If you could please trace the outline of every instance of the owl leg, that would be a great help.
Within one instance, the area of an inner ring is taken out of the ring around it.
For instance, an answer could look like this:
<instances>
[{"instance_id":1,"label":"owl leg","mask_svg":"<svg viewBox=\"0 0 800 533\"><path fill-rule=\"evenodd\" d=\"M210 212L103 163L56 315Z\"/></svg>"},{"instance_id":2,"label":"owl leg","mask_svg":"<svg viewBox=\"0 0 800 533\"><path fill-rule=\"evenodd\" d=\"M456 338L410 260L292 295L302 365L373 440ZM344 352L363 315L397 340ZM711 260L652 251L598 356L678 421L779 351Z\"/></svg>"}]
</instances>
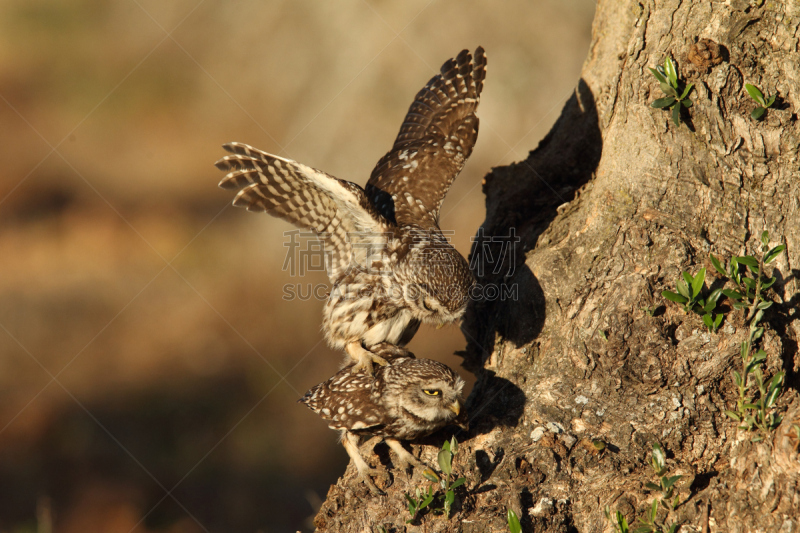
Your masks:
<instances>
[{"instance_id":1,"label":"owl leg","mask_svg":"<svg viewBox=\"0 0 800 533\"><path fill-rule=\"evenodd\" d=\"M388 437L384 439L388 446L393 450L404 467L420 467L423 471L423 475L427 474L437 479L440 479L433 469L417 458L403 447L402 443L398 440L393 438Z\"/></svg>"},{"instance_id":2,"label":"owl leg","mask_svg":"<svg viewBox=\"0 0 800 533\"><path fill-rule=\"evenodd\" d=\"M380 476L385 474L369 466L365 461L360 454L358 444L358 437L352 433L346 430L342 432L342 443L349 456L351 457L357 469L359 480L363 481L373 494L380 495L384 494L373 482L370 475Z\"/></svg>"},{"instance_id":3,"label":"owl leg","mask_svg":"<svg viewBox=\"0 0 800 533\"><path fill-rule=\"evenodd\" d=\"M383 358L366 349L362 346L360 341L353 341L346 345L347 354L356 362L351 371L354 375L363 369L369 376L373 374L372 366L373 362L383 366L388 365L387 361Z\"/></svg>"}]
</instances>

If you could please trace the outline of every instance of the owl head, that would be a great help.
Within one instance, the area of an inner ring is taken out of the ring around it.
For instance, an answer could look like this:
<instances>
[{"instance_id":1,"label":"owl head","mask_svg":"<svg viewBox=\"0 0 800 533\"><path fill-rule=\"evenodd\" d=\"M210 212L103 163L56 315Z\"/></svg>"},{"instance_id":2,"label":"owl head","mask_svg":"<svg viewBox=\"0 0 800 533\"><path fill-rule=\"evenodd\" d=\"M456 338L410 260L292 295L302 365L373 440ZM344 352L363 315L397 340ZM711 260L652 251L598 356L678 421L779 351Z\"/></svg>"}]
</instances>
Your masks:
<instances>
[{"instance_id":1,"label":"owl head","mask_svg":"<svg viewBox=\"0 0 800 533\"><path fill-rule=\"evenodd\" d=\"M400 360L382 369L384 390L382 397L388 409L398 411L417 419L421 426L441 427L455 421L461 411L464 380L444 364L428 359L409 359Z\"/></svg>"},{"instance_id":2,"label":"owl head","mask_svg":"<svg viewBox=\"0 0 800 533\"><path fill-rule=\"evenodd\" d=\"M448 243L444 245L438 243L417 251L418 260L410 262L411 269L411 283L407 285L405 299L417 319L429 324L440 325L455 322L463 316L470 296L470 290L474 283L474 278L464 257Z\"/></svg>"}]
</instances>

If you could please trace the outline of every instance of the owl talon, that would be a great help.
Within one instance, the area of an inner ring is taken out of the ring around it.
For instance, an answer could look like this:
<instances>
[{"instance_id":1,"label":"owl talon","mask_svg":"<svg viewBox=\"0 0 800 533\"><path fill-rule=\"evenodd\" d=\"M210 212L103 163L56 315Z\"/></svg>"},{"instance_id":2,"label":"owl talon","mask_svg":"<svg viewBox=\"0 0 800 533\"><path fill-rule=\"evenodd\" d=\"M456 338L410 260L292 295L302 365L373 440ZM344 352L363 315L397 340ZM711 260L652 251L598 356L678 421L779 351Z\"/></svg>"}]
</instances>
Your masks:
<instances>
[{"instance_id":1,"label":"owl talon","mask_svg":"<svg viewBox=\"0 0 800 533\"><path fill-rule=\"evenodd\" d=\"M422 469L422 476L431 481L437 482L441 479L439 477L432 468L417 458L403 447L399 440L391 438L386 438L384 439L387 444L395 453L404 469L412 468L416 467Z\"/></svg>"},{"instance_id":2,"label":"owl talon","mask_svg":"<svg viewBox=\"0 0 800 533\"><path fill-rule=\"evenodd\" d=\"M378 488L372 480L368 472L363 474L359 474L358 479L365 484L373 495L380 496L385 495L385 492Z\"/></svg>"},{"instance_id":3,"label":"owl talon","mask_svg":"<svg viewBox=\"0 0 800 533\"><path fill-rule=\"evenodd\" d=\"M357 361L351 370L351 373L356 374L362 370L368 375L373 375L373 362L381 366L387 366L388 362L385 359L366 349L361 346L360 342L353 342L347 345L346 350L352 359Z\"/></svg>"},{"instance_id":4,"label":"owl talon","mask_svg":"<svg viewBox=\"0 0 800 533\"><path fill-rule=\"evenodd\" d=\"M359 451L358 444L359 438L354 434L345 430L342 434L342 443L355 465L358 473L358 480L364 483L374 495L384 495L385 493L378 488L372 480L371 476L388 478L388 473L376 469L369 466L364 460Z\"/></svg>"}]
</instances>

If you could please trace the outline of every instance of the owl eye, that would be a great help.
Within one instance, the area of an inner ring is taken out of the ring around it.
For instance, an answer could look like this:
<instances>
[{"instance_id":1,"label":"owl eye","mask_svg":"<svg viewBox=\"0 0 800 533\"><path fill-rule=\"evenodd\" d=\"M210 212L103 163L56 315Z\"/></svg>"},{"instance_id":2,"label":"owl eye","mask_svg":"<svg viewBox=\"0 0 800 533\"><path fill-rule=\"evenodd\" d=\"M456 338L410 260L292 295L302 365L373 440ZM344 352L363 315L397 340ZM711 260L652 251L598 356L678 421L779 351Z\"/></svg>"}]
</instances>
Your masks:
<instances>
[{"instance_id":1,"label":"owl eye","mask_svg":"<svg viewBox=\"0 0 800 533\"><path fill-rule=\"evenodd\" d=\"M433 311L433 308L429 303L427 298L423 298L422 301L423 306L426 310L431 311Z\"/></svg>"},{"instance_id":2,"label":"owl eye","mask_svg":"<svg viewBox=\"0 0 800 533\"><path fill-rule=\"evenodd\" d=\"M441 391L437 389L423 389L424 393L430 396L439 396L441 393Z\"/></svg>"}]
</instances>

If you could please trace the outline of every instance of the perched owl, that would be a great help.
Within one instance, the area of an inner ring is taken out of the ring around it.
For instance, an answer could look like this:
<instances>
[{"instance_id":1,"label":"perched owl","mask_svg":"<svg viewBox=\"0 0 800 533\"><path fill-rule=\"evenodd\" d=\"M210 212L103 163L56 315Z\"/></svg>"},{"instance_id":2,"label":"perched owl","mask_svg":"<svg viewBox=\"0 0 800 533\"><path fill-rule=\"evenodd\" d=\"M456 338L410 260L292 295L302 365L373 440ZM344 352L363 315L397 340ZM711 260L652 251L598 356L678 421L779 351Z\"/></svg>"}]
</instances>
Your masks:
<instances>
[{"instance_id":1,"label":"perched owl","mask_svg":"<svg viewBox=\"0 0 800 533\"><path fill-rule=\"evenodd\" d=\"M378 471L369 467L358 451L360 436L380 436L397 455L402 465L428 467L404 448L399 440L411 440L425 436L451 423L466 427L460 414L464 381L446 365L429 359L417 359L408 352L385 343L373 347L376 353L392 362L388 365L378 367L372 377L364 373L353 373L346 367L326 381L312 388L299 400L329 423L330 428L341 431L342 443L355 464L360 478L374 492L380 492L368 475L380 475Z\"/></svg>"},{"instance_id":2,"label":"perched owl","mask_svg":"<svg viewBox=\"0 0 800 533\"><path fill-rule=\"evenodd\" d=\"M355 362L353 373L363 369L371 373L373 362L384 365L385 361L369 349L383 341L403 347L413 336L422 322L439 326L462 318L474 280L466 260L452 247L438 226L439 211L448 189L472 151L479 127L475 113L486 72L486 56L479 46L474 57L466 50L447 62L415 97L393 146L374 168L365 188L299 163L235 142L223 146L231 154L217 161L216 166L228 172L219 187L239 190L232 204L254 211L263 211L315 232L324 245L327 271L333 286L323 311L323 330L330 347L345 350Z\"/></svg>"}]
</instances>

